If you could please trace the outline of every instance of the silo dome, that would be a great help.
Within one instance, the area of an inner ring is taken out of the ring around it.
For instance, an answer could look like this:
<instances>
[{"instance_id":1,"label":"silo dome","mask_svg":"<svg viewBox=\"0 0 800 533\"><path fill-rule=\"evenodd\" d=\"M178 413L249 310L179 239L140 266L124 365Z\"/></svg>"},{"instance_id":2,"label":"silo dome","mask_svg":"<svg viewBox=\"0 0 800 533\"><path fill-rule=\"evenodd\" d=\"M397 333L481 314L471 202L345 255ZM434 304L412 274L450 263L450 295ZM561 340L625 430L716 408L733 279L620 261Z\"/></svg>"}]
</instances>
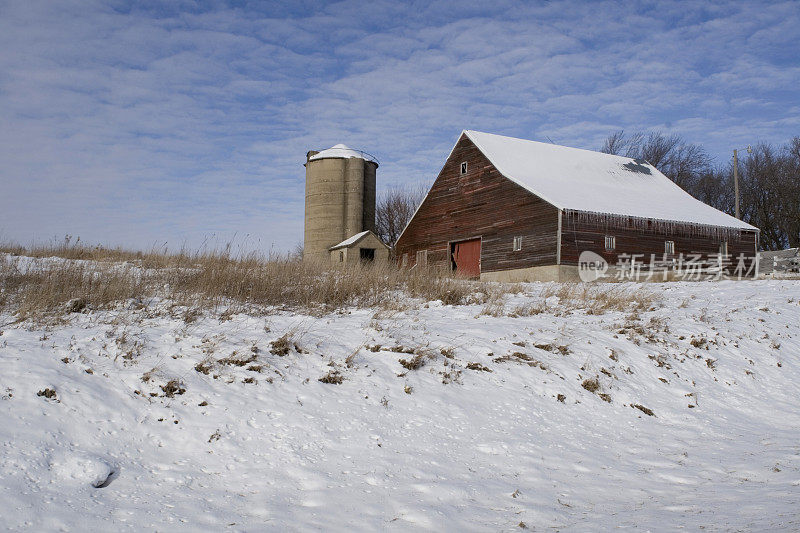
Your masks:
<instances>
[{"instance_id":1,"label":"silo dome","mask_svg":"<svg viewBox=\"0 0 800 533\"><path fill-rule=\"evenodd\" d=\"M354 150L343 144L337 144L337 145L317 153L309 158L310 161L331 158L340 158L344 159L353 158L360 158L373 163L377 166L378 162L371 156L365 152Z\"/></svg>"}]
</instances>

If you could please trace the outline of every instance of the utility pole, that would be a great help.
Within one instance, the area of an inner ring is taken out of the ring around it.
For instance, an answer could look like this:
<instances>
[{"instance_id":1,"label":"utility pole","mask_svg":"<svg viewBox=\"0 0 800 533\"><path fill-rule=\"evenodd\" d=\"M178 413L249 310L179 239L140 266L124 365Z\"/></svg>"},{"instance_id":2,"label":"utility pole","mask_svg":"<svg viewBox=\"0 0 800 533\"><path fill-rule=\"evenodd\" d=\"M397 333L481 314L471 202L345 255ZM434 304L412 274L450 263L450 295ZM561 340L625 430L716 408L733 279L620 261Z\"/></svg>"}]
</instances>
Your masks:
<instances>
[{"instance_id":1,"label":"utility pole","mask_svg":"<svg viewBox=\"0 0 800 533\"><path fill-rule=\"evenodd\" d=\"M738 150L734 148L733 153L733 169L734 177L735 199L735 216L737 219L741 219L740 214L740 194L739 190L738 169ZM746 149L747 153L750 154L752 153L752 148L748 145Z\"/></svg>"},{"instance_id":2,"label":"utility pole","mask_svg":"<svg viewBox=\"0 0 800 533\"><path fill-rule=\"evenodd\" d=\"M735 217L740 220L740 197L739 193L738 170L738 164L737 149L733 149L733 169L734 177L735 199Z\"/></svg>"}]
</instances>

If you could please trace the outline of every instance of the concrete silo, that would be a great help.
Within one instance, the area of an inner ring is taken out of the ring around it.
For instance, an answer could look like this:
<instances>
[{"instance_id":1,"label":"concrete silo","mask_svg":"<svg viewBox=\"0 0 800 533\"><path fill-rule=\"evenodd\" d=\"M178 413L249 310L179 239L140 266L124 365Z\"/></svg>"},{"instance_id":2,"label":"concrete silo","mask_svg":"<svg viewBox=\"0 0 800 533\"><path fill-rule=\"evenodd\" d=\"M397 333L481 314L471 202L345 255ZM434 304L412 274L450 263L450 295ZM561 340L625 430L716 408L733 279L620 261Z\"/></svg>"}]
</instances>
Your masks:
<instances>
[{"instance_id":1,"label":"concrete silo","mask_svg":"<svg viewBox=\"0 0 800 533\"><path fill-rule=\"evenodd\" d=\"M306 168L305 222L303 259L329 260L329 248L361 232L368 230L375 231L376 173L378 164L375 159L363 152L352 150L341 143L331 148L319 152L311 151L307 153Z\"/></svg>"}]
</instances>

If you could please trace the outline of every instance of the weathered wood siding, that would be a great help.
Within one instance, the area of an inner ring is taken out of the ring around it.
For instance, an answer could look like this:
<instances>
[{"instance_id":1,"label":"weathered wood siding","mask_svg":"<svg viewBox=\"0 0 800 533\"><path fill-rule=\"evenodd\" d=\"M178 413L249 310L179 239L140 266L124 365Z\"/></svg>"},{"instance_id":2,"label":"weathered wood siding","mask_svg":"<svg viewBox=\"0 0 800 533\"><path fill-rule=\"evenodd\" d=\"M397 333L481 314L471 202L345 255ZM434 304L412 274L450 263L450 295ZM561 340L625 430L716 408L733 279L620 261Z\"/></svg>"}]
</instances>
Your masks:
<instances>
[{"instance_id":1,"label":"weathered wood siding","mask_svg":"<svg viewBox=\"0 0 800 533\"><path fill-rule=\"evenodd\" d=\"M428 250L428 263L449 263L450 242L481 237L481 272L487 272L556 264L558 213L556 208L501 175L497 170L466 136L462 135L451 155L447 160L422 205L396 245L397 259L402 262L405 253L407 266L414 265L417 250ZM522 250L513 251L514 236L522 236ZM460 175L461 162L467 162L467 174Z\"/></svg>"},{"instance_id":2,"label":"weathered wood siding","mask_svg":"<svg viewBox=\"0 0 800 533\"><path fill-rule=\"evenodd\" d=\"M427 250L427 263L449 263L450 244L456 241L481 238L481 273L558 264L558 209L503 176L466 136L462 136L445 164L420 208L396 245L396 255L399 262L411 266L415 264L417 251ZM559 264L576 266L581 252L588 250L603 256L611 265L617 264L622 254L643 254L636 260L649 262L652 253L657 260L665 259L665 240L674 241L674 257L700 253L706 258L719 253L721 242L727 241L728 256L734 261L741 253L750 258L755 255L757 234L753 231L723 230L719 236L687 225L642 221L626 224L585 213L576 216L563 213ZM615 249L609 252L605 250L605 235L616 237ZM514 236L522 237L522 250L513 251ZM467 174L460 175L461 162L467 162Z\"/></svg>"},{"instance_id":3,"label":"weathered wood siding","mask_svg":"<svg viewBox=\"0 0 800 533\"><path fill-rule=\"evenodd\" d=\"M649 262L651 254L655 254L657 260L664 259L665 241L674 241L674 256L702 253L704 257L719 253L721 241L727 241L728 254L733 261L741 254L751 258L756 254L756 233L752 231L741 231L735 236L717 236L699 233L690 226L678 227L672 230L625 227L618 224L608 225L599 216L594 220L580 220L564 215L562 223L561 264L568 265L577 265L579 256L582 251L588 250L599 254L611 265L617 264L621 254L644 254L645 258L636 260ZM616 241L615 251L605 251L605 235L614 236Z\"/></svg>"}]
</instances>

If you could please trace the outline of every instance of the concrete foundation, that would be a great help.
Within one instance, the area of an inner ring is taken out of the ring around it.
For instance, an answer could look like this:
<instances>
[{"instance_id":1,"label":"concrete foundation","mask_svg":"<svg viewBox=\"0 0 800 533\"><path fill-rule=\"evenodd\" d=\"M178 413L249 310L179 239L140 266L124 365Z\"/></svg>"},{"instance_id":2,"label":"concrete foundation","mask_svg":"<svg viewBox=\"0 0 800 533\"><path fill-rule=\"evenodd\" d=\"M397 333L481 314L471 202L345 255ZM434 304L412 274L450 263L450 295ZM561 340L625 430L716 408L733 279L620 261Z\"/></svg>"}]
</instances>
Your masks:
<instances>
[{"instance_id":1,"label":"concrete foundation","mask_svg":"<svg viewBox=\"0 0 800 533\"><path fill-rule=\"evenodd\" d=\"M480 276L480 281L517 282L548 281L580 281L577 266L557 265L548 265L546 266L541 266L492 272L482 272Z\"/></svg>"}]
</instances>

